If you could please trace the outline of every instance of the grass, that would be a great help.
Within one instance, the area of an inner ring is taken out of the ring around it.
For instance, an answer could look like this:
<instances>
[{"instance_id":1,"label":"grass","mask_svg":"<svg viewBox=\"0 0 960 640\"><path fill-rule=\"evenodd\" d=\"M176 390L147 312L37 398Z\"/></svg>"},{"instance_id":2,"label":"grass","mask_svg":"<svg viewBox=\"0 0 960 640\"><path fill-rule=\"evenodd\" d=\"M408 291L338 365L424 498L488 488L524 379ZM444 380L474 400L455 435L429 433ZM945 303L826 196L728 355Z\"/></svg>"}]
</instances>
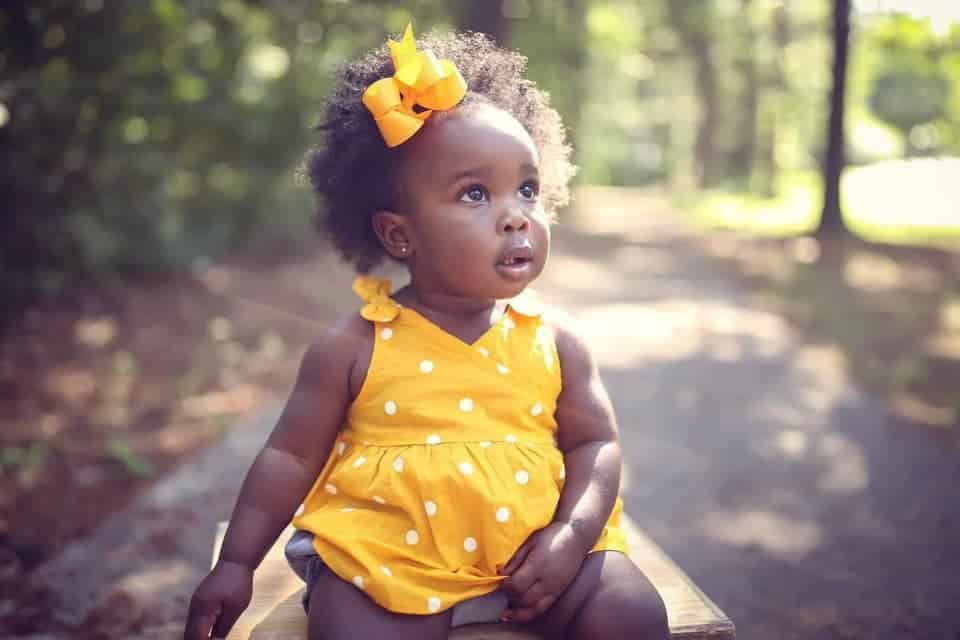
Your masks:
<instances>
[{"instance_id":1,"label":"grass","mask_svg":"<svg viewBox=\"0 0 960 640\"><path fill-rule=\"evenodd\" d=\"M857 235L872 242L912 245L955 245L960 243L960 159L918 159L851 168L845 174L841 183L841 198L847 226ZM769 237L785 237L807 234L817 226L822 198L822 187L817 172L784 172L777 181L776 196L768 198L748 193L737 193L716 189L681 199L678 204L698 223L709 228L725 228Z\"/></svg>"}]
</instances>

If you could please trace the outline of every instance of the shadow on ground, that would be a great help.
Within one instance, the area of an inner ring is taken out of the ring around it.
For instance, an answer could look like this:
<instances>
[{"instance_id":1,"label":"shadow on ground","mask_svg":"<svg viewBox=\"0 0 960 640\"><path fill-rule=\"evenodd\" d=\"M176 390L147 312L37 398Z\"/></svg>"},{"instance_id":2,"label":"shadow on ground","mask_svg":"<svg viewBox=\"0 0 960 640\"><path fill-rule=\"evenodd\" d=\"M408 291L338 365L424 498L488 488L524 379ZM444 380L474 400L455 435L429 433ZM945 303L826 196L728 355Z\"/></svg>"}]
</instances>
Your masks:
<instances>
[{"instance_id":1,"label":"shadow on ground","mask_svg":"<svg viewBox=\"0 0 960 640\"><path fill-rule=\"evenodd\" d=\"M704 255L704 238L657 214L655 202L637 220L623 220L625 208L611 224L625 233L606 233L602 223L578 224L579 232L557 234L558 255L543 286L551 300L575 312L594 339L595 349L618 413L628 465L624 494L627 509L737 624L739 637L956 638L960 627L950 609L960 596L960 578L946 569L960 535L957 511L958 457L944 434L922 429L893 417L879 400L859 391L848 378L843 355L833 346L802 343L781 318L750 305L748 293Z\"/></svg>"}]
</instances>

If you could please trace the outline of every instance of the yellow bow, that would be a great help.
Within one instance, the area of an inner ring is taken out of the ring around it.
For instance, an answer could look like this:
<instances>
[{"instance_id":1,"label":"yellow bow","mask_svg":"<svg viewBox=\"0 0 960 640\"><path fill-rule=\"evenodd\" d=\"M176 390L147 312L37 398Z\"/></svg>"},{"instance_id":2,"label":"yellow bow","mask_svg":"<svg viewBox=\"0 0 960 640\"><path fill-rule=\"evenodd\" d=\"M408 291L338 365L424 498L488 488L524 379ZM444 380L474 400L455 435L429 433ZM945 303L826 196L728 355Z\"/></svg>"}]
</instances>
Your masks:
<instances>
[{"instance_id":1,"label":"yellow bow","mask_svg":"<svg viewBox=\"0 0 960 640\"><path fill-rule=\"evenodd\" d=\"M466 94L466 82L452 61L446 59L438 60L430 50L417 52L411 25L407 25L402 42L388 41L395 71L394 76L376 81L367 88L362 97L363 103L372 114L388 147L398 146L414 135L434 110L446 111L457 105ZM414 109L415 104L427 110L417 113Z\"/></svg>"},{"instance_id":2,"label":"yellow bow","mask_svg":"<svg viewBox=\"0 0 960 640\"><path fill-rule=\"evenodd\" d=\"M353 290L359 297L367 303L361 310L361 317L374 322L390 322L399 314L399 305L390 296L392 286L390 280L376 278L368 276L358 276L353 283Z\"/></svg>"}]
</instances>

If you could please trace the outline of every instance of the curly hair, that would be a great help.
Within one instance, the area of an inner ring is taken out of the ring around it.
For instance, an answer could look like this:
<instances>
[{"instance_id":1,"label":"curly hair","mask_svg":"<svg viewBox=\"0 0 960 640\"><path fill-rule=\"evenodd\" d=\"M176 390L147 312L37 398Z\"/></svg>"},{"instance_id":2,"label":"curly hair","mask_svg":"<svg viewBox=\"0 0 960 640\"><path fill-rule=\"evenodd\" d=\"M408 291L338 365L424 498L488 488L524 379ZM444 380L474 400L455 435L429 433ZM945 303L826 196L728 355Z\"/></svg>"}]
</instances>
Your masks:
<instances>
[{"instance_id":1,"label":"curly hair","mask_svg":"<svg viewBox=\"0 0 960 640\"><path fill-rule=\"evenodd\" d=\"M386 146L372 117L360 100L365 89L376 80L393 75L394 71L388 47L384 46L345 65L339 71L335 90L326 105L325 118L317 128L324 132L324 141L308 153L304 169L318 198L316 221L319 230L328 235L343 258L361 273L368 272L382 262L386 254L373 230L371 219L376 210L389 209L400 185L396 184L395 173L404 145L392 149ZM550 106L549 95L523 76L527 59L519 53L498 48L485 34L463 33L430 34L417 40L417 50L430 49L439 57L452 60L466 81L469 92L460 106L483 101L509 113L523 125L538 148L541 159L541 199L549 215L569 202L568 184L575 172L564 127L557 111Z\"/></svg>"}]
</instances>

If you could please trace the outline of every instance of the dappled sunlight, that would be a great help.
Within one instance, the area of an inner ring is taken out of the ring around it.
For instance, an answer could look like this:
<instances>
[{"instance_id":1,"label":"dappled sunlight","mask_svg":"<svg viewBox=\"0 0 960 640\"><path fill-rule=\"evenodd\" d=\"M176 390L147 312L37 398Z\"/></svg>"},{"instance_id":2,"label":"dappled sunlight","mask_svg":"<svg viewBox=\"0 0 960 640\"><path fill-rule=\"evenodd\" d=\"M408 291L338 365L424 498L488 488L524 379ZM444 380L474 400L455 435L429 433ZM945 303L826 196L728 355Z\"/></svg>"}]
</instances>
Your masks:
<instances>
[{"instance_id":1,"label":"dappled sunlight","mask_svg":"<svg viewBox=\"0 0 960 640\"><path fill-rule=\"evenodd\" d=\"M815 419L809 408L801 405L791 398L778 398L765 397L745 408L745 419L762 423L770 423L797 428L786 430L786 433L792 433L796 430L808 431L823 429L822 420ZM789 438L794 436L783 436Z\"/></svg>"},{"instance_id":2,"label":"dappled sunlight","mask_svg":"<svg viewBox=\"0 0 960 640\"><path fill-rule=\"evenodd\" d=\"M226 415L236 415L249 411L262 401L263 395L263 390L250 384L241 384L231 389L223 391L215 391L185 398L182 402L182 408L187 416L197 418Z\"/></svg>"},{"instance_id":3,"label":"dappled sunlight","mask_svg":"<svg viewBox=\"0 0 960 640\"><path fill-rule=\"evenodd\" d=\"M666 361L689 358L697 354L724 362L742 361L755 351L769 357L781 353L787 340L786 327L777 316L765 312L718 303L678 299L633 304L627 303L595 305L582 305L576 312L581 325L591 340L598 361L602 366L625 368L653 360Z\"/></svg>"},{"instance_id":4,"label":"dappled sunlight","mask_svg":"<svg viewBox=\"0 0 960 640\"><path fill-rule=\"evenodd\" d=\"M862 449L856 442L824 423L819 413L811 413L805 424L761 435L750 444L751 449L759 456L772 462L785 462L805 465L815 476L815 488L822 493L837 495L855 495L865 490L870 481L866 458ZM767 424L784 424L773 420L768 414Z\"/></svg>"},{"instance_id":5,"label":"dappled sunlight","mask_svg":"<svg viewBox=\"0 0 960 640\"><path fill-rule=\"evenodd\" d=\"M891 160L851 169L845 173L842 184L845 204L851 224L862 228L869 233L882 233L884 227L920 230L956 229L960 216L960 158L912 158L904 160Z\"/></svg>"},{"instance_id":6,"label":"dappled sunlight","mask_svg":"<svg viewBox=\"0 0 960 640\"><path fill-rule=\"evenodd\" d=\"M869 480L866 460L861 447L848 437L835 431L817 436L813 450L817 460L824 468L817 478L817 488L825 493L848 495L859 493L867 487Z\"/></svg>"},{"instance_id":7,"label":"dappled sunlight","mask_svg":"<svg viewBox=\"0 0 960 640\"><path fill-rule=\"evenodd\" d=\"M577 316L584 331L590 339L594 354L600 366L617 367L628 367L648 360L673 360L693 356L702 346L702 337L694 321L695 309L693 303L675 302L644 304L611 304L590 306L578 311Z\"/></svg>"},{"instance_id":8,"label":"dappled sunlight","mask_svg":"<svg viewBox=\"0 0 960 640\"><path fill-rule=\"evenodd\" d=\"M93 372L85 368L73 365L65 365L53 368L46 374L46 389L51 394L68 405L78 405L88 400L95 392L97 388L96 378Z\"/></svg>"},{"instance_id":9,"label":"dappled sunlight","mask_svg":"<svg viewBox=\"0 0 960 640\"><path fill-rule=\"evenodd\" d=\"M550 257L549 276L549 281L574 292L581 291L611 295L615 295L624 289L626 285L622 272L609 268L605 264L583 258L570 254L555 254Z\"/></svg>"},{"instance_id":10,"label":"dappled sunlight","mask_svg":"<svg viewBox=\"0 0 960 640\"><path fill-rule=\"evenodd\" d=\"M625 245L614 252L612 260L617 269L630 273L643 273L649 276L663 276L675 273L681 268L675 255L668 250L648 247L639 248L629 245Z\"/></svg>"},{"instance_id":11,"label":"dappled sunlight","mask_svg":"<svg viewBox=\"0 0 960 640\"><path fill-rule=\"evenodd\" d=\"M944 406L933 403L908 391L901 390L895 392L891 400L894 408L898 414L916 423L939 428L949 429L955 426L957 419L957 407Z\"/></svg>"},{"instance_id":12,"label":"dappled sunlight","mask_svg":"<svg viewBox=\"0 0 960 640\"><path fill-rule=\"evenodd\" d=\"M154 593L163 593L171 587L182 583L186 580L193 580L196 574L195 568L183 560L179 560L165 555L162 562L150 562L145 558L138 569L130 572L115 584L115 588L132 595L139 596L143 602L152 602Z\"/></svg>"},{"instance_id":13,"label":"dappled sunlight","mask_svg":"<svg viewBox=\"0 0 960 640\"><path fill-rule=\"evenodd\" d=\"M106 346L112 342L116 335L117 328L114 319L109 317L101 317L99 318L84 318L77 321L74 327L75 339L78 344L88 347L95 348L101 348Z\"/></svg>"},{"instance_id":14,"label":"dappled sunlight","mask_svg":"<svg viewBox=\"0 0 960 640\"><path fill-rule=\"evenodd\" d=\"M800 558L814 551L823 540L824 533L820 525L812 520L764 509L746 508L748 509L716 510L706 513L699 522L698 529L707 539L732 546L758 548L773 556L792 560Z\"/></svg>"}]
</instances>

